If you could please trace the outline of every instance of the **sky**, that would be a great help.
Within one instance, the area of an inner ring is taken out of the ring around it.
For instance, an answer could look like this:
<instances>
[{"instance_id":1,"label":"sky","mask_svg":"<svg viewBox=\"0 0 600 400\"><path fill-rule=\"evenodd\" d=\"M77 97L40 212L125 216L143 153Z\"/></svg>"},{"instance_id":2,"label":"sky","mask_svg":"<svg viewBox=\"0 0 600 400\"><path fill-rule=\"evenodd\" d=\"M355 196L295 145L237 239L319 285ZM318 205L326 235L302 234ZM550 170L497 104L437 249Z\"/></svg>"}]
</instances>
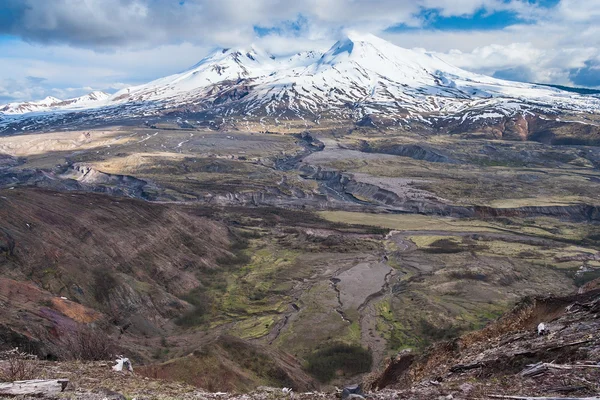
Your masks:
<instances>
[{"instance_id":1,"label":"sky","mask_svg":"<svg viewBox=\"0 0 600 400\"><path fill-rule=\"evenodd\" d=\"M193 65L215 48L259 46L276 55L287 55L304 50L326 51L349 30L374 34L402 47L431 51L453 64L468 70L509 80L600 88L600 0L0 0L0 103L36 100L51 96L63 99L79 96L94 90L110 92L182 71Z\"/></svg>"}]
</instances>

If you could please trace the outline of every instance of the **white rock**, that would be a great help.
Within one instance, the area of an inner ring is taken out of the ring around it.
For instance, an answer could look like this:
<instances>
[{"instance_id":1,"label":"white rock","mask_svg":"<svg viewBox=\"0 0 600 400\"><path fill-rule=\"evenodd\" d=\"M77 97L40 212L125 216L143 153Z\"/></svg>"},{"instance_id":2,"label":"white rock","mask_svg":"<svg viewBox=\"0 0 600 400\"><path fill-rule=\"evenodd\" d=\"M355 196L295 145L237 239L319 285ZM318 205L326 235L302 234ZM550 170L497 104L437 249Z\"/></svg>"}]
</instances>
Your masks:
<instances>
[{"instance_id":1,"label":"white rock","mask_svg":"<svg viewBox=\"0 0 600 400\"><path fill-rule=\"evenodd\" d=\"M130 372L133 372L133 368L131 363L129 359L122 356L119 356L115 361L117 364L111 368L117 372L122 372L124 368L125 369Z\"/></svg>"}]
</instances>

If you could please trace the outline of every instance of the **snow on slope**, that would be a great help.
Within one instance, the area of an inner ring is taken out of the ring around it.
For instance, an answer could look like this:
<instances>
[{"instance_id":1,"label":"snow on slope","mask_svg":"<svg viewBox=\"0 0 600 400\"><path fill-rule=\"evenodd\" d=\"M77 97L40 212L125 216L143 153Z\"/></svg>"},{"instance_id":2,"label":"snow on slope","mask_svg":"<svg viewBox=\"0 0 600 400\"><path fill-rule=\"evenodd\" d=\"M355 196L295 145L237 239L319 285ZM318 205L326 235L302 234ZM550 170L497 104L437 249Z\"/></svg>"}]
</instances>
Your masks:
<instances>
[{"instance_id":1,"label":"snow on slope","mask_svg":"<svg viewBox=\"0 0 600 400\"><path fill-rule=\"evenodd\" d=\"M181 107L222 117L227 116L253 117L295 115L300 118L319 118L325 113L327 117L359 119L368 114L379 114L396 119L423 119L423 115L436 115L440 118L465 119L496 118L534 109L598 112L600 108L600 97L579 95L549 87L501 80L469 72L451 65L432 54L401 48L374 36L352 33L324 53L306 52L289 57L277 58L255 47L244 49L223 49L214 52L186 71L141 85L124 89L111 96L102 94L56 103L52 99L37 103L22 103L18 106L9 105L0 111L9 114L48 110L53 111L92 108L111 106L113 116L115 107L123 109L124 115L156 113Z\"/></svg>"},{"instance_id":2,"label":"snow on slope","mask_svg":"<svg viewBox=\"0 0 600 400\"><path fill-rule=\"evenodd\" d=\"M34 102L25 102L21 103L15 102L0 106L0 112L7 114L20 114L30 112L41 111L58 104L62 101L54 97L49 96L40 101Z\"/></svg>"},{"instance_id":3,"label":"snow on slope","mask_svg":"<svg viewBox=\"0 0 600 400\"><path fill-rule=\"evenodd\" d=\"M504 116L513 113L525 103L593 112L600 109L599 98L575 95L549 87L501 80L469 72L453 66L434 55L401 48L372 35L351 34L322 55L315 52L302 53L290 58L278 59L255 48L247 50L224 50L213 53L188 71L118 92L112 99L117 102L155 101L164 106L196 105L200 110L215 107L217 113L257 116L264 115L279 115L290 111L300 116L308 114L316 115L326 111L333 113L347 113L349 104L360 114L376 113L409 115L426 112L454 113L473 108L499 107Z\"/></svg>"},{"instance_id":4,"label":"snow on slope","mask_svg":"<svg viewBox=\"0 0 600 400\"><path fill-rule=\"evenodd\" d=\"M75 107L82 107L80 108L88 107L92 107L105 104L104 103L112 96L107 93L100 91L95 91L86 95L79 97L63 101L57 106L62 107L66 106Z\"/></svg>"},{"instance_id":5,"label":"snow on slope","mask_svg":"<svg viewBox=\"0 0 600 400\"><path fill-rule=\"evenodd\" d=\"M180 104L216 94L215 86L225 83L232 87L238 84L260 79L268 81L278 74L298 68L305 68L322 55L314 52L299 53L291 57L279 59L255 47L249 49L224 49L216 51L188 70L178 74L158 79L149 83L124 89L116 93L113 97L113 101L162 101L169 100Z\"/></svg>"},{"instance_id":6,"label":"snow on slope","mask_svg":"<svg viewBox=\"0 0 600 400\"><path fill-rule=\"evenodd\" d=\"M80 97L64 100L49 96L40 101L34 102L10 103L0 107L0 114L13 115L23 114L37 112L54 111L52 110L83 109L105 105L106 105L110 95L100 91L95 91Z\"/></svg>"}]
</instances>

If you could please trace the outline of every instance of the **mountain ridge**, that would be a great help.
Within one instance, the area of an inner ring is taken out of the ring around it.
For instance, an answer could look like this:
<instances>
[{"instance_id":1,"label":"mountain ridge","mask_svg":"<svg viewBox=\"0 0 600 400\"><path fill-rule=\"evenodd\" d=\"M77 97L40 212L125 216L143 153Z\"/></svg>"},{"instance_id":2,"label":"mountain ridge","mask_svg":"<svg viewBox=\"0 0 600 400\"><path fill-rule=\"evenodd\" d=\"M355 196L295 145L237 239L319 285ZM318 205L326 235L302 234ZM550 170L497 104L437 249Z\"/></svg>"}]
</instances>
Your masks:
<instances>
[{"instance_id":1,"label":"mountain ridge","mask_svg":"<svg viewBox=\"0 0 600 400\"><path fill-rule=\"evenodd\" d=\"M51 96L48 96L40 101L18 102L14 102L3 105L0 105L0 114L4 113L9 115L13 114L24 114L32 112L38 112L51 111L57 108L78 106L84 108L87 106L93 106L94 104L110 98L110 94L100 91L93 91L85 95L73 98L69 98L64 100Z\"/></svg>"}]
</instances>

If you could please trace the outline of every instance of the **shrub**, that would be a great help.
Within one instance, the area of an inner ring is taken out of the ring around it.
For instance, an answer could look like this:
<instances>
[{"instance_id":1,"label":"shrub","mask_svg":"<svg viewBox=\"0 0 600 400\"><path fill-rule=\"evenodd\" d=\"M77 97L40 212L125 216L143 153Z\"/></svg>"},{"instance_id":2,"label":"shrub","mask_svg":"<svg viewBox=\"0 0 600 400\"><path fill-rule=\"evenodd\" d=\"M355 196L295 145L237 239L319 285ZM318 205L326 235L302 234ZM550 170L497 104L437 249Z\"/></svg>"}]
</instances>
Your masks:
<instances>
[{"instance_id":1,"label":"shrub","mask_svg":"<svg viewBox=\"0 0 600 400\"><path fill-rule=\"evenodd\" d=\"M203 287L198 287L186 295L181 298L194 306L194 308L181 316L175 321L177 325L189 327L199 325L206 321L206 317L210 310L212 302L211 297L205 293Z\"/></svg>"},{"instance_id":2,"label":"shrub","mask_svg":"<svg viewBox=\"0 0 600 400\"><path fill-rule=\"evenodd\" d=\"M485 274L474 271L469 270L466 270L462 271L454 271L450 272L449 276L453 279L460 280L473 280L487 282L488 278Z\"/></svg>"},{"instance_id":3,"label":"shrub","mask_svg":"<svg viewBox=\"0 0 600 400\"><path fill-rule=\"evenodd\" d=\"M0 229L0 253L5 253L5 255L9 257L14 256L15 245L15 241L13 237L4 230Z\"/></svg>"},{"instance_id":4,"label":"shrub","mask_svg":"<svg viewBox=\"0 0 600 400\"><path fill-rule=\"evenodd\" d=\"M113 273L113 272L107 269L100 268L93 271L93 280L94 278L93 292L94 298L100 303L106 303L109 299L109 295L110 291L114 289L118 284L118 282Z\"/></svg>"},{"instance_id":5,"label":"shrub","mask_svg":"<svg viewBox=\"0 0 600 400\"><path fill-rule=\"evenodd\" d=\"M600 244L600 232L597 233L595 232L587 235L584 239L584 241Z\"/></svg>"},{"instance_id":6,"label":"shrub","mask_svg":"<svg viewBox=\"0 0 600 400\"><path fill-rule=\"evenodd\" d=\"M372 364L372 356L369 350L367 350L358 345L338 344L334 344L319 350L318 350L307 357L307 365L306 370L317 379L324 383L328 382L332 379L339 373L346 375L354 375L370 371Z\"/></svg>"},{"instance_id":7,"label":"shrub","mask_svg":"<svg viewBox=\"0 0 600 400\"><path fill-rule=\"evenodd\" d=\"M434 342L448 340L453 339L459 336L462 331L461 327L456 325L446 326L442 326L438 327L423 318L420 322L422 332L425 337L426 344L430 344Z\"/></svg>"},{"instance_id":8,"label":"shrub","mask_svg":"<svg viewBox=\"0 0 600 400\"><path fill-rule=\"evenodd\" d=\"M222 348L229 354L230 359L234 360L246 370L252 371L260 377L267 379L270 384L278 386L292 386L293 382L285 371L275 363L273 358L253 345L235 337L225 336L221 338Z\"/></svg>"},{"instance_id":9,"label":"shrub","mask_svg":"<svg viewBox=\"0 0 600 400\"><path fill-rule=\"evenodd\" d=\"M69 335L65 335L62 341L64 351L63 358L66 359L91 361L110 360L114 357L117 352L117 347L108 335L99 328L83 325L73 333Z\"/></svg>"},{"instance_id":10,"label":"shrub","mask_svg":"<svg viewBox=\"0 0 600 400\"><path fill-rule=\"evenodd\" d=\"M206 321L207 309L202 306L195 306L193 309L185 313L175 320L176 324L181 326L188 327L196 326L200 325Z\"/></svg>"},{"instance_id":11,"label":"shrub","mask_svg":"<svg viewBox=\"0 0 600 400\"><path fill-rule=\"evenodd\" d=\"M235 231L238 236L244 239L252 239L261 238L262 236L260 232L255 230L248 230L238 229Z\"/></svg>"},{"instance_id":12,"label":"shrub","mask_svg":"<svg viewBox=\"0 0 600 400\"><path fill-rule=\"evenodd\" d=\"M9 351L3 352L0 357L4 361L0 361L0 381L9 382L34 379L37 378L40 371L40 366L36 356L21 351L17 348Z\"/></svg>"},{"instance_id":13,"label":"shrub","mask_svg":"<svg viewBox=\"0 0 600 400\"><path fill-rule=\"evenodd\" d=\"M423 251L427 253L436 254L450 254L459 253L465 251L458 243L450 239L439 239L431 244L428 248L424 248Z\"/></svg>"}]
</instances>

